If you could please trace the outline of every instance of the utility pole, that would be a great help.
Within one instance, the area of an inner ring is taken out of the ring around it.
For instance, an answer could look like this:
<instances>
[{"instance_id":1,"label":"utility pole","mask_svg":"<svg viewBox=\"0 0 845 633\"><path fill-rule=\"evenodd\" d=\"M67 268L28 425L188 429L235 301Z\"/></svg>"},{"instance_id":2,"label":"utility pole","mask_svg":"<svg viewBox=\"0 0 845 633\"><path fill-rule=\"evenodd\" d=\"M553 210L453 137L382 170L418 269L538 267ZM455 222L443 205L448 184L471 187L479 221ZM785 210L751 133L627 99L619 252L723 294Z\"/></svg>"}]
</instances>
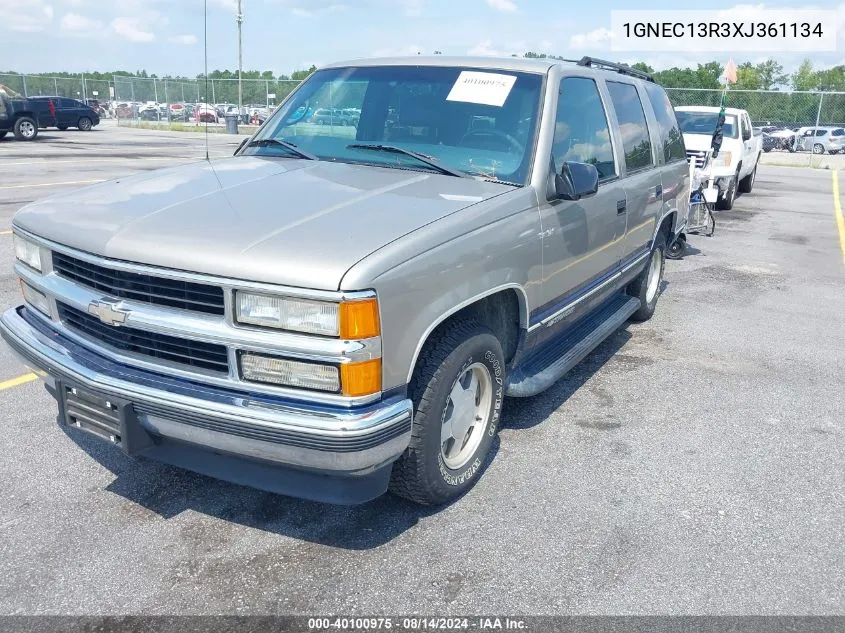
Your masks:
<instances>
[{"instance_id":1,"label":"utility pole","mask_svg":"<svg viewBox=\"0 0 845 633\"><path fill-rule=\"evenodd\" d=\"M238 7L236 21L237 21L238 39L238 118L240 119L243 108L242 81L242 25L243 21L242 0L238 0Z\"/></svg>"}]
</instances>

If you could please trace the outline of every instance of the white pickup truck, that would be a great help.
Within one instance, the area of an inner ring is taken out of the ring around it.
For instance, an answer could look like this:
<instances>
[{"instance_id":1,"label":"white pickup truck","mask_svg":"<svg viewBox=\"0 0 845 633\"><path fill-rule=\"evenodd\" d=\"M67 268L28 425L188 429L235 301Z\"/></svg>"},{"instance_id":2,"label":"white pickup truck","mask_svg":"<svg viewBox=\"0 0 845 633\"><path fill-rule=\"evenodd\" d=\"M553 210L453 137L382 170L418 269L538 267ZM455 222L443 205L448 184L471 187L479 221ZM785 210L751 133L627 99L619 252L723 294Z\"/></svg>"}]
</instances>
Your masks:
<instances>
[{"instance_id":1,"label":"white pickup truck","mask_svg":"<svg viewBox=\"0 0 845 633\"><path fill-rule=\"evenodd\" d=\"M749 194L755 181L757 167L762 150L762 137L754 133L747 111L734 108L726 108L721 148L711 165L712 172L719 190L717 209L728 210L732 208L737 192ZM711 148L712 136L716 126L719 111L719 107L695 106L683 106L675 108L677 117L684 139L688 161L695 160L698 167L703 166L707 153Z\"/></svg>"}]
</instances>

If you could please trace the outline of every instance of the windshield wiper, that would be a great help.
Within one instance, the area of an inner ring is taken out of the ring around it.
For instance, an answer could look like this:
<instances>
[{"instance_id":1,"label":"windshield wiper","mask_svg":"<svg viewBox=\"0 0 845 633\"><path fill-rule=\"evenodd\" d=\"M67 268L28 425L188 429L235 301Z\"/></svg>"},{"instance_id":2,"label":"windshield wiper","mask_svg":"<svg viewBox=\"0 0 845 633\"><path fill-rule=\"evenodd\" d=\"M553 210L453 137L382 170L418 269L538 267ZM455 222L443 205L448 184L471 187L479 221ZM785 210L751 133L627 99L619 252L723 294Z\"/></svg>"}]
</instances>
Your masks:
<instances>
[{"instance_id":1,"label":"windshield wiper","mask_svg":"<svg viewBox=\"0 0 845 633\"><path fill-rule=\"evenodd\" d=\"M443 174L461 178L470 178L469 174L440 165L431 157L424 154L393 145L373 144L356 144L346 145L347 149L358 149L387 152L411 157Z\"/></svg>"},{"instance_id":2,"label":"windshield wiper","mask_svg":"<svg viewBox=\"0 0 845 633\"><path fill-rule=\"evenodd\" d=\"M319 160L318 157L310 153L300 149L295 144L282 140L271 138L264 138L251 141L245 147L255 147L278 146L285 148L301 158L309 160Z\"/></svg>"}]
</instances>

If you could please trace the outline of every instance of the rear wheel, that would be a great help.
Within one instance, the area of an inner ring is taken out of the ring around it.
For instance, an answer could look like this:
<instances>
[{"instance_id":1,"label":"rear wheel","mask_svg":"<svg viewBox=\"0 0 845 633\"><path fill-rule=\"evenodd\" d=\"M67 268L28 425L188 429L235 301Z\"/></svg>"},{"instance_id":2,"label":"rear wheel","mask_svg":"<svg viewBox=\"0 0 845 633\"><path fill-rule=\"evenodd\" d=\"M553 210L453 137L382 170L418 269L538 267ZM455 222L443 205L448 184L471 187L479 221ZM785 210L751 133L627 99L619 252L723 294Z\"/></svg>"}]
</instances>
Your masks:
<instances>
[{"instance_id":1,"label":"rear wheel","mask_svg":"<svg viewBox=\"0 0 845 633\"><path fill-rule=\"evenodd\" d=\"M839 150L831 150L828 152L832 155L835 155L839 153Z\"/></svg>"},{"instance_id":2,"label":"rear wheel","mask_svg":"<svg viewBox=\"0 0 845 633\"><path fill-rule=\"evenodd\" d=\"M825 150L823 145L818 143L813 145L813 150L812 150L814 154L824 154Z\"/></svg>"},{"instance_id":3,"label":"rear wheel","mask_svg":"<svg viewBox=\"0 0 845 633\"><path fill-rule=\"evenodd\" d=\"M645 268L628 287L628 294L640 299L641 306L630 318L635 321L645 321L651 318L655 311L661 288L665 265L666 238L662 230L657 236L648 263Z\"/></svg>"},{"instance_id":4,"label":"rear wheel","mask_svg":"<svg viewBox=\"0 0 845 633\"><path fill-rule=\"evenodd\" d=\"M60 131L64 131L68 129L68 125L66 124L61 124L57 125L57 127Z\"/></svg>"},{"instance_id":5,"label":"rear wheel","mask_svg":"<svg viewBox=\"0 0 845 633\"><path fill-rule=\"evenodd\" d=\"M393 467L390 490L395 494L422 505L438 505L451 501L469 490L479 478L496 434L504 391L505 365L501 344L489 329L474 321L454 321L428 342L418 361L408 392L414 403L414 417L411 440L408 448Z\"/></svg>"},{"instance_id":6,"label":"rear wheel","mask_svg":"<svg viewBox=\"0 0 845 633\"><path fill-rule=\"evenodd\" d=\"M22 117L16 121L14 128L14 134L17 140L29 141L35 139L38 133L38 129L36 121L29 117Z\"/></svg>"},{"instance_id":7,"label":"rear wheel","mask_svg":"<svg viewBox=\"0 0 845 633\"><path fill-rule=\"evenodd\" d=\"M0 131L0 139L2 139L7 135L7 131Z\"/></svg>"},{"instance_id":8,"label":"rear wheel","mask_svg":"<svg viewBox=\"0 0 845 633\"><path fill-rule=\"evenodd\" d=\"M91 119L87 117L81 117L78 122L78 129L84 131L89 131L93 128Z\"/></svg>"}]
</instances>

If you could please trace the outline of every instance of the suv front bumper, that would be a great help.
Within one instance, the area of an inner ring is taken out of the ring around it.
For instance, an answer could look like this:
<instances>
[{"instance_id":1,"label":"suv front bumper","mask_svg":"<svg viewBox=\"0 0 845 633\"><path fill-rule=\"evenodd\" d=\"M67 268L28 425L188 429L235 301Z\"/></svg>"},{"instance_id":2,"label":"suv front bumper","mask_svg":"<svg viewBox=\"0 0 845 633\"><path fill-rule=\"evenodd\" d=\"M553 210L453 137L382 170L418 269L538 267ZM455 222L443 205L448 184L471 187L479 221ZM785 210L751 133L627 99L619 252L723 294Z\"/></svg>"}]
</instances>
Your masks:
<instances>
[{"instance_id":1,"label":"suv front bumper","mask_svg":"<svg viewBox=\"0 0 845 633\"><path fill-rule=\"evenodd\" d=\"M391 465L410 444L412 404L407 398L396 398L353 409L295 402L261 394L245 393L162 375L114 362L66 338L22 306L7 311L0 318L0 334L25 363L44 379L60 406L60 420L69 420L64 410L65 390L76 388L103 400L122 404L121 428L119 444L128 454L148 457L231 481L289 495L338 503L360 503L382 494L387 488Z\"/></svg>"}]
</instances>

